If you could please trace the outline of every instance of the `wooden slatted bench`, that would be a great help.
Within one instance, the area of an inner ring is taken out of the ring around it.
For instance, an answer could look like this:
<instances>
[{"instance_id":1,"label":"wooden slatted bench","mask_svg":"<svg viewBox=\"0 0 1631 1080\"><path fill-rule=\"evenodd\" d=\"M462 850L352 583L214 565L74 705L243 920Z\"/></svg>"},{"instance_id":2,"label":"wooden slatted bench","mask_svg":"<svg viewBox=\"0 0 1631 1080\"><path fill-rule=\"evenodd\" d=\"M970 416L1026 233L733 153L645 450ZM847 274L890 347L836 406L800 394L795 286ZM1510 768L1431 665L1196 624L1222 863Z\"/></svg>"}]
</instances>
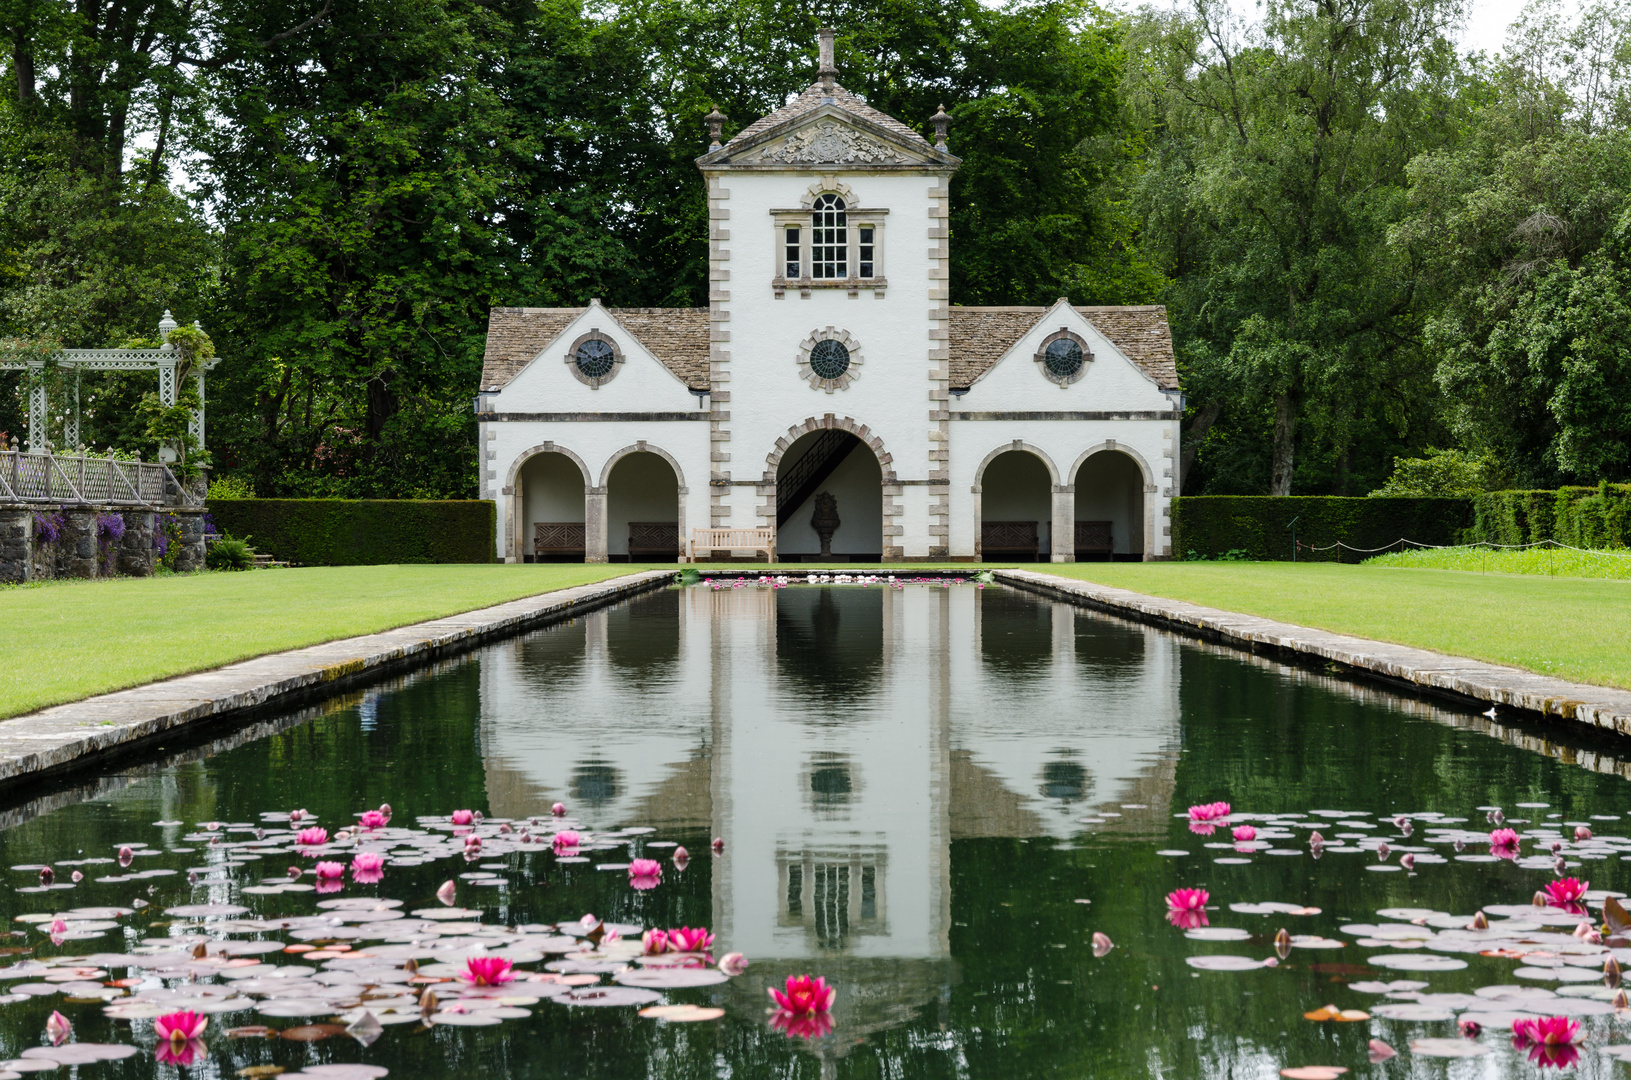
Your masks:
<instances>
[{"instance_id":1,"label":"wooden slatted bench","mask_svg":"<svg viewBox=\"0 0 1631 1080\"><path fill-rule=\"evenodd\" d=\"M679 542L678 524L674 522L629 522L628 553L630 562L645 561L656 561L669 562L677 560L682 554Z\"/></svg>"},{"instance_id":2,"label":"wooden slatted bench","mask_svg":"<svg viewBox=\"0 0 1631 1080\"><path fill-rule=\"evenodd\" d=\"M586 527L584 523L562 523L536 522L534 526L533 554L535 561L550 555L584 558L586 552Z\"/></svg>"},{"instance_id":3,"label":"wooden slatted bench","mask_svg":"<svg viewBox=\"0 0 1631 1080\"><path fill-rule=\"evenodd\" d=\"M1109 521L1092 521L1078 520L1074 522L1075 536L1075 557L1079 559L1084 555L1102 555L1108 557L1113 556L1113 523Z\"/></svg>"},{"instance_id":4,"label":"wooden slatted bench","mask_svg":"<svg viewBox=\"0 0 1631 1080\"><path fill-rule=\"evenodd\" d=\"M981 559L1010 558L1036 561L1039 554L1039 534L1038 523L1034 521L986 521L982 523Z\"/></svg>"},{"instance_id":5,"label":"wooden slatted bench","mask_svg":"<svg viewBox=\"0 0 1631 1080\"><path fill-rule=\"evenodd\" d=\"M689 555L694 563L702 552L748 550L766 552L766 562L775 563L776 529L768 528L699 528L693 530Z\"/></svg>"}]
</instances>

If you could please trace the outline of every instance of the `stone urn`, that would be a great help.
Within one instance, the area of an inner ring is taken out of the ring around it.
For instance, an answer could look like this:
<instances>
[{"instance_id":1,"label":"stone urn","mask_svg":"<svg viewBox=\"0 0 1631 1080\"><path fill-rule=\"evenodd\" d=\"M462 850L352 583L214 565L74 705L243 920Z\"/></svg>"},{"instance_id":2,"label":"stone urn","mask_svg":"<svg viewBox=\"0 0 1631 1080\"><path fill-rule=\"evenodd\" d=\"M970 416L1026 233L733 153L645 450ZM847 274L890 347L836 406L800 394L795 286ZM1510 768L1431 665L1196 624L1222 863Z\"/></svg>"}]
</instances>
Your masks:
<instances>
[{"instance_id":1,"label":"stone urn","mask_svg":"<svg viewBox=\"0 0 1631 1080\"><path fill-rule=\"evenodd\" d=\"M836 498L828 492L824 491L817 494L814 501L814 510L810 523L820 538L820 558L832 558L831 542L832 536L841 523L837 508Z\"/></svg>"}]
</instances>

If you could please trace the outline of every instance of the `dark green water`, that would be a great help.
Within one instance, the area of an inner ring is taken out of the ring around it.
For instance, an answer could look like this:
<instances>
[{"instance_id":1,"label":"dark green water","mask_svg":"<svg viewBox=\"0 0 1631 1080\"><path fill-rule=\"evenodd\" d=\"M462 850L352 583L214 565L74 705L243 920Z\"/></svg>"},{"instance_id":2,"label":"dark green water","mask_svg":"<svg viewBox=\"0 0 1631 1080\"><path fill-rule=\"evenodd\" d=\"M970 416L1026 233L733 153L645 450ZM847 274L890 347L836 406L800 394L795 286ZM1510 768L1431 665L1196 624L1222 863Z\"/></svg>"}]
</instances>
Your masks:
<instances>
[{"instance_id":1,"label":"dark green water","mask_svg":"<svg viewBox=\"0 0 1631 1080\"><path fill-rule=\"evenodd\" d=\"M519 823L561 800L586 831L652 827L581 864L559 865L545 844L482 858L387 866L383 882L335 895L389 897L426 909L443 880L493 865L501 884L459 883L459 902L493 926L554 923L590 913L627 925L712 927L716 954L745 952L753 966L725 985L666 993L667 1001L723 1005L723 1020L676 1025L638 1017L634 1008L573 1008L544 999L526 1016L479 1028L393 1024L369 1047L341 1035L311 1044L225 1036L231 1026L313 1024L246 1011L213 1016L205 1055L185 1072L224 1077L248 1066L367 1061L402 1077L1273 1077L1283 1066L1342 1065L1356 1076L1532 1076L1536 1069L1493 1027L1477 1060L1448 1060L1411 1053L1411 1039L1456 1036L1454 1020L1314 1023L1301 1014L1326 1004L1369 1010L1390 1000L1350 984L1413 978L1442 993L1503 984L1572 989L1558 1001L1602 1001L1587 985L1514 975L1527 961L1440 950L1466 967L1422 973L1373 966L1374 955L1435 949L1366 945L1344 922L1387 923L1377 909L1410 906L1469 918L1485 905L1522 904L1553 875L1549 861L1460 861L1444 830L1489 831L1482 807L1499 806L1520 833L1593 827L1595 841L1567 847L1568 870L1600 889L1624 889L1630 754L1553 731L1549 736L1182 640L1007 590L915 587L669 590L354 695L21 803L0 814L0 866L24 866L111 857L123 842L189 850L142 857L135 869L176 868L176 876L98 884L119 867L93 863L75 889L16 894L36 873L8 871L7 916L150 901L100 939L52 944L25 922L11 922L18 960L114 951L198 929L167 906L242 903L253 917L314 914L316 894L245 895L238 890L312 861L279 850L188 883L184 872L225 861L264 813L304 807L332 831L386 801L398 827L465 807ZM138 1057L80 1066L82 1078L175 1074L153 1060L151 1022L107 1019L99 1005L44 995L0 1006L0 1057L40 1044L53 1007L74 1021L77 1040L140 1044ZM839 988L833 1035L806 1043L767 1026L765 987L801 971L824 975ZM1167 922L1164 895L1179 886L1211 891L1210 926L1247 929L1247 941L1195 941ZM1226 833L1199 837L1175 813L1219 799L1272 837L1259 850L1231 851ZM1280 926L1343 942L1341 949L1296 949L1277 967L1235 972L1196 970L1185 959L1215 953L1267 959ZM1631 1022L1587 1014L1578 1075L1607 1076L1626 1068L1597 1048L1631 1040ZM683 843L695 857L645 892L593 863L669 854L660 841ZM1375 852L1346 849L1373 835L1424 857L1414 871L1373 871ZM1319 915L1243 915L1229 904L1268 901L1319 907ZM226 847L180 839L221 821ZM1385 1065L1366 1062L1372 1037L1401 1051ZM1334 844L1318 860L1307 854L1311 824ZM1117 947L1095 959L1088 941L1104 931ZM1267 823L1254 815L1348 812ZM1391 818L1418 814L1407 838Z\"/></svg>"}]
</instances>

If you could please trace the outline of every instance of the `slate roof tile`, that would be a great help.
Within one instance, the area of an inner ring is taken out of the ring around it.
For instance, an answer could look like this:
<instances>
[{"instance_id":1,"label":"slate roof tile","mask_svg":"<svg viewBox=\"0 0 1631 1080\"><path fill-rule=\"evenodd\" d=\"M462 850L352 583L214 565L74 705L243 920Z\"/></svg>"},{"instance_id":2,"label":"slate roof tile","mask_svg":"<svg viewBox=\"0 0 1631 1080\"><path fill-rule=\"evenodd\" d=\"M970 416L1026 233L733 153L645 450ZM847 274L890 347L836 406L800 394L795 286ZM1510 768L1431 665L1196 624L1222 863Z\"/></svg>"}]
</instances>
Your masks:
<instances>
[{"instance_id":1,"label":"slate roof tile","mask_svg":"<svg viewBox=\"0 0 1631 1080\"><path fill-rule=\"evenodd\" d=\"M818 81L782 107L759 119L739 132L725 144L725 149L750 141L760 133L800 115L819 109L828 97L832 99L832 104L845 111L882 127L932 152L932 146L923 136L902 122L874 108L853 93L836 84L828 88Z\"/></svg>"},{"instance_id":2,"label":"slate roof tile","mask_svg":"<svg viewBox=\"0 0 1631 1080\"><path fill-rule=\"evenodd\" d=\"M708 308L607 308L608 312L638 341L691 389L706 390L709 385L709 347ZM534 308L498 307L491 310L480 388L485 392L497 391L509 383L521 369L554 341L586 308Z\"/></svg>"}]
</instances>

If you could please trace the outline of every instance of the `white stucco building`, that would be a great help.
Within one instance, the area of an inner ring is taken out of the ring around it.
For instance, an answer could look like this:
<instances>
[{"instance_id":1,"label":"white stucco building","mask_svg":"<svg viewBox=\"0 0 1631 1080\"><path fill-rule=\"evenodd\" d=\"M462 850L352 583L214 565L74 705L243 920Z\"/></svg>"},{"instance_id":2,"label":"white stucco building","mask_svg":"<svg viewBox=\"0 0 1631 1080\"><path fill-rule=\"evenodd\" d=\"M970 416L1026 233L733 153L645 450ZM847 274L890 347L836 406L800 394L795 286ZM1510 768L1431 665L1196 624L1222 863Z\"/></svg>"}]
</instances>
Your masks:
<instances>
[{"instance_id":1,"label":"white stucco building","mask_svg":"<svg viewBox=\"0 0 1631 1080\"><path fill-rule=\"evenodd\" d=\"M505 559L672 560L697 528L775 528L779 557L790 562L822 552L817 513L837 559L1166 557L1182 401L1163 307L962 307L949 304L949 181L960 162L946 150L944 113L933 118L934 143L837 85L830 33L823 32L820 78L808 90L719 145L720 115L712 114L714 146L698 160L710 207L710 305L703 309L501 308L492 310L478 408L482 495L498 504L498 554Z\"/></svg>"}]
</instances>

